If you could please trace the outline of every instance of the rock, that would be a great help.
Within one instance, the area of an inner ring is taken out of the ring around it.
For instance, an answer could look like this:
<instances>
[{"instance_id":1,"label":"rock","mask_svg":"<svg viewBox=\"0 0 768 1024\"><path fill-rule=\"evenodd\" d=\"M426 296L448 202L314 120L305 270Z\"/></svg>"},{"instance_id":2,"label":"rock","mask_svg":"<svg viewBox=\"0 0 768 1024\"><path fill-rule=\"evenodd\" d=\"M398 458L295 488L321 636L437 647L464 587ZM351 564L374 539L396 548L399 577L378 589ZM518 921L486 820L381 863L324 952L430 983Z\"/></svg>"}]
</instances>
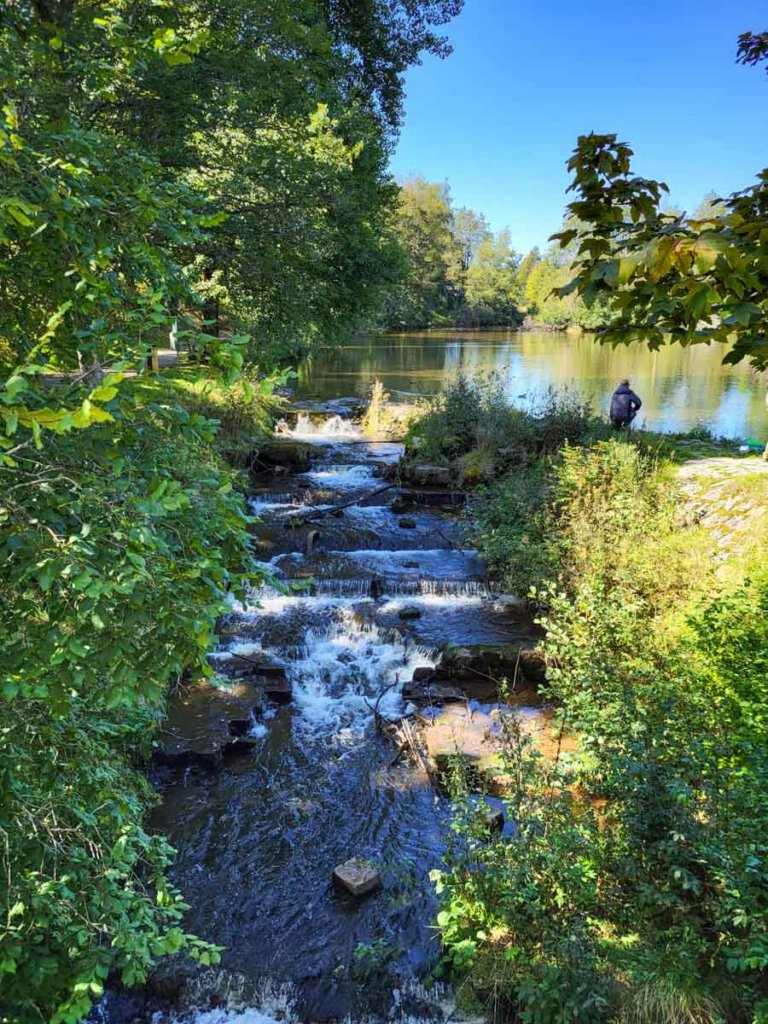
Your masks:
<instances>
[{"instance_id":1,"label":"rock","mask_svg":"<svg viewBox=\"0 0 768 1024\"><path fill-rule=\"evenodd\" d=\"M412 677L412 683L421 683L431 681L435 676L435 668L428 666L424 666L415 668Z\"/></svg>"},{"instance_id":2,"label":"rock","mask_svg":"<svg viewBox=\"0 0 768 1024\"><path fill-rule=\"evenodd\" d=\"M247 736L228 741L223 747L223 751L224 755L234 755L248 753L252 752L257 745L257 741L255 737L250 737Z\"/></svg>"},{"instance_id":3,"label":"rock","mask_svg":"<svg viewBox=\"0 0 768 1024\"><path fill-rule=\"evenodd\" d=\"M403 698L422 706L428 705L441 706L448 703L461 702L465 700L465 696L459 688L435 682L425 682L418 684L406 684L403 689Z\"/></svg>"},{"instance_id":4,"label":"rock","mask_svg":"<svg viewBox=\"0 0 768 1024\"><path fill-rule=\"evenodd\" d=\"M403 517L398 520L398 527L405 529L415 529L417 525L416 520L411 517Z\"/></svg>"},{"instance_id":5,"label":"rock","mask_svg":"<svg viewBox=\"0 0 768 1024\"><path fill-rule=\"evenodd\" d=\"M427 508L440 508L445 509L463 506L467 496L461 491L449 490L430 490L426 489L420 490L404 489L398 492L398 497L390 507L392 512L397 515L418 509Z\"/></svg>"},{"instance_id":6,"label":"rock","mask_svg":"<svg viewBox=\"0 0 768 1024\"><path fill-rule=\"evenodd\" d=\"M312 555L316 544L320 537L320 530L314 529L309 531L306 540L306 548L305 548L307 556L311 556Z\"/></svg>"},{"instance_id":7,"label":"rock","mask_svg":"<svg viewBox=\"0 0 768 1024\"><path fill-rule=\"evenodd\" d=\"M225 662L222 667L227 674L244 682L261 684L266 677L273 679L285 678L285 670L284 666L265 660L264 656L258 658L248 658L234 654L229 665Z\"/></svg>"},{"instance_id":8,"label":"rock","mask_svg":"<svg viewBox=\"0 0 768 1024\"><path fill-rule=\"evenodd\" d=\"M417 561L413 560L409 560L407 561L403 561L402 566L404 568L419 568L421 564Z\"/></svg>"},{"instance_id":9,"label":"rock","mask_svg":"<svg viewBox=\"0 0 768 1024\"><path fill-rule=\"evenodd\" d=\"M405 704L402 714L402 717L409 717L413 715L418 710L417 705L410 701Z\"/></svg>"},{"instance_id":10,"label":"rock","mask_svg":"<svg viewBox=\"0 0 768 1024\"><path fill-rule=\"evenodd\" d=\"M371 862L359 857L353 857L335 868L333 874L333 881L336 886L345 890L358 899L366 896L382 888L383 883L379 871Z\"/></svg>"},{"instance_id":11,"label":"rock","mask_svg":"<svg viewBox=\"0 0 768 1024\"><path fill-rule=\"evenodd\" d=\"M198 750L179 744L174 744L166 748L153 751L152 756L153 766L160 766L173 769L197 768L210 772L215 772L220 769L223 757L221 747L212 746L207 750Z\"/></svg>"},{"instance_id":12,"label":"rock","mask_svg":"<svg viewBox=\"0 0 768 1024\"><path fill-rule=\"evenodd\" d=\"M290 439L280 438L275 438L265 441L251 454L251 464L255 466L263 465L273 468L289 468L293 470L303 471L309 469L313 451L312 445Z\"/></svg>"},{"instance_id":13,"label":"rock","mask_svg":"<svg viewBox=\"0 0 768 1024\"><path fill-rule=\"evenodd\" d=\"M402 467L402 474L407 481L421 486L434 487L449 487L451 483L451 467L432 464L406 462Z\"/></svg>"},{"instance_id":14,"label":"rock","mask_svg":"<svg viewBox=\"0 0 768 1024\"><path fill-rule=\"evenodd\" d=\"M510 682L514 680L527 684L533 687L543 682L545 678L545 663L543 653L538 649L514 644L499 646L478 644L478 645L445 648L439 663L439 674L447 679L456 680L490 679L497 681L504 679Z\"/></svg>"},{"instance_id":15,"label":"rock","mask_svg":"<svg viewBox=\"0 0 768 1024\"><path fill-rule=\"evenodd\" d=\"M234 719L229 721L229 732L232 737L242 737L247 736L251 729L253 722L249 719Z\"/></svg>"},{"instance_id":16,"label":"rock","mask_svg":"<svg viewBox=\"0 0 768 1024\"><path fill-rule=\"evenodd\" d=\"M398 611L398 617L403 620L409 620L421 618L421 611L419 608L411 606L406 606Z\"/></svg>"},{"instance_id":17,"label":"rock","mask_svg":"<svg viewBox=\"0 0 768 1024\"><path fill-rule=\"evenodd\" d=\"M274 677L267 680L264 689L264 693L267 698L272 701L279 704L287 704L291 702L292 698L292 688L291 683L287 680L284 673L282 677Z\"/></svg>"}]
</instances>

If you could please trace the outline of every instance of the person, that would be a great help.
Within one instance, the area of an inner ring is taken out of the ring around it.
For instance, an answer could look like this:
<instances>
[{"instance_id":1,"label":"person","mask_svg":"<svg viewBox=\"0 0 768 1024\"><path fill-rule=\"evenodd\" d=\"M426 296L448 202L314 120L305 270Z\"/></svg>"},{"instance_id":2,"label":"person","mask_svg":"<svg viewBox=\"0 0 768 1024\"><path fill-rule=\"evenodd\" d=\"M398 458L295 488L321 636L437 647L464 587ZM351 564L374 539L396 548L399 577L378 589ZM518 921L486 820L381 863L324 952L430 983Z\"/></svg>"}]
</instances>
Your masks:
<instances>
[{"instance_id":1,"label":"person","mask_svg":"<svg viewBox=\"0 0 768 1024\"><path fill-rule=\"evenodd\" d=\"M631 424L642 405L642 401L636 393L631 390L629 379L623 379L611 397L610 417L611 421L616 429L620 429Z\"/></svg>"}]
</instances>

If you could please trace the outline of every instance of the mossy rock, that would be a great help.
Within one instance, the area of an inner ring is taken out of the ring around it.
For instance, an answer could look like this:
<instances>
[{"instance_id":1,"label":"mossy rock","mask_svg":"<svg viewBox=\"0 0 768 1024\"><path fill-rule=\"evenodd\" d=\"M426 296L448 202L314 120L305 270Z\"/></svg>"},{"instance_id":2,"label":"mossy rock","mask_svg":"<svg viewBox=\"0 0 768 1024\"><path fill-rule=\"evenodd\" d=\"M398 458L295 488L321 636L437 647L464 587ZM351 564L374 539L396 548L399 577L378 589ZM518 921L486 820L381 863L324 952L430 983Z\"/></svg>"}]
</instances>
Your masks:
<instances>
[{"instance_id":1,"label":"mossy rock","mask_svg":"<svg viewBox=\"0 0 768 1024\"><path fill-rule=\"evenodd\" d=\"M316 451L314 451L312 445L291 439L272 438L259 445L252 453L252 463L256 468L260 465L272 468L282 467L295 471L305 471L309 469L311 460Z\"/></svg>"}]
</instances>

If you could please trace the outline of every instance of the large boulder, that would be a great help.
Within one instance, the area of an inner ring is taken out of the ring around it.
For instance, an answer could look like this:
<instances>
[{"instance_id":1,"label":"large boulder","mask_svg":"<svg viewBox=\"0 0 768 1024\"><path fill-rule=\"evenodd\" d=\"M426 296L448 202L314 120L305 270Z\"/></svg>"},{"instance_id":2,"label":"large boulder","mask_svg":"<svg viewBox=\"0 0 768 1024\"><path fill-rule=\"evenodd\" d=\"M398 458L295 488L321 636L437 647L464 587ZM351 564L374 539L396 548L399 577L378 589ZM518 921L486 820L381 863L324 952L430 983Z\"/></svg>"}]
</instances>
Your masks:
<instances>
[{"instance_id":1,"label":"large boulder","mask_svg":"<svg viewBox=\"0 0 768 1024\"><path fill-rule=\"evenodd\" d=\"M471 681L480 679L523 683L529 686L535 686L545 681L545 659L542 651L534 647L517 644L499 646L476 644L457 647L449 646L444 649L438 667L438 674L445 679Z\"/></svg>"},{"instance_id":2,"label":"large boulder","mask_svg":"<svg viewBox=\"0 0 768 1024\"><path fill-rule=\"evenodd\" d=\"M465 695L461 689L457 687L433 681L416 683L406 683L402 692L403 699L419 706L441 706L448 703L462 702L466 700Z\"/></svg>"}]
</instances>

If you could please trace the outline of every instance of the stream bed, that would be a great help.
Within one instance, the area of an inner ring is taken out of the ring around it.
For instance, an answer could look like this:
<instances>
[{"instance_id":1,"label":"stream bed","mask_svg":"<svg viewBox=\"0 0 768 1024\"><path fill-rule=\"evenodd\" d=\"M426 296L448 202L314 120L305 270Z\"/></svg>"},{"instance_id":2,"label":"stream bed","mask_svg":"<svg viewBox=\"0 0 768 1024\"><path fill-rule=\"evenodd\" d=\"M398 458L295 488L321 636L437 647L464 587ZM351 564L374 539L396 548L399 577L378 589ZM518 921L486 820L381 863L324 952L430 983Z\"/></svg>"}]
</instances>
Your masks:
<instances>
[{"instance_id":1,"label":"stream bed","mask_svg":"<svg viewBox=\"0 0 768 1024\"><path fill-rule=\"evenodd\" d=\"M374 724L403 715L403 689L417 669L435 665L445 645L534 643L533 624L487 580L484 564L463 538L450 497L386 489L385 469L402 455L400 444L366 442L354 421L319 406L279 429L288 445L296 439L313 444L310 466L254 477L251 505L258 558L273 578L242 603L233 602L211 657L216 679L188 685L173 698L168 725L169 758L155 772L163 796L150 825L166 834L177 851L171 877L190 906L185 925L198 936L224 946L221 967L201 972L170 962L140 995L112 994L97 1013L104 1023L185 1021L203 1024L262 1024L277 1021L445 1019L447 994L440 986L424 987L440 950L433 924L437 906L429 872L440 864L450 808L423 770L402 758L392 765L393 743ZM375 862L384 881L381 891L360 902L332 886L333 868L353 856ZM253 673L265 672L267 700L254 688ZM333 515L316 513L379 492Z\"/></svg>"}]
</instances>

